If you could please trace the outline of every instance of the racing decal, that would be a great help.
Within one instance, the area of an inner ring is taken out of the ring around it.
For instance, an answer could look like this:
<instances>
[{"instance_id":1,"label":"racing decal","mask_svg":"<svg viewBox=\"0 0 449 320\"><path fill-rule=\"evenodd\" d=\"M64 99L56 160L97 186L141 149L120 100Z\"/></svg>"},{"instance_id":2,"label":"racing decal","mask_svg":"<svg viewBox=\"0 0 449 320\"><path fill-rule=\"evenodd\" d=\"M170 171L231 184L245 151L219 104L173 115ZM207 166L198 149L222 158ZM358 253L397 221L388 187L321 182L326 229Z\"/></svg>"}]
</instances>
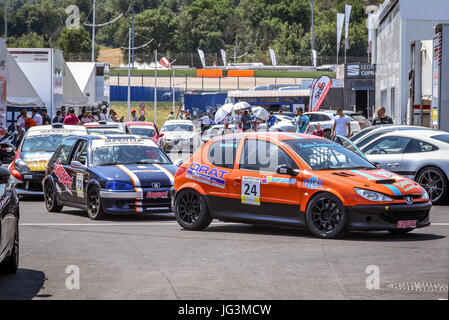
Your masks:
<instances>
[{"instance_id":1,"label":"racing decal","mask_svg":"<svg viewBox=\"0 0 449 320\"><path fill-rule=\"evenodd\" d=\"M397 186L385 184L385 186L391 190L394 194L395 195L400 196L404 194L396 187Z\"/></svg>"},{"instance_id":2,"label":"racing decal","mask_svg":"<svg viewBox=\"0 0 449 320\"><path fill-rule=\"evenodd\" d=\"M376 171L372 173L375 175L381 176L383 177L393 179L399 180L403 179L403 178L395 174L384 170L379 170L381 171Z\"/></svg>"},{"instance_id":3,"label":"racing decal","mask_svg":"<svg viewBox=\"0 0 449 320\"><path fill-rule=\"evenodd\" d=\"M32 131L28 132L27 137L31 137L29 136L36 137L41 136L43 137L51 135L75 135L79 134L83 135L85 134L85 130L67 129L62 128L60 129L44 129L37 131Z\"/></svg>"},{"instance_id":4,"label":"racing decal","mask_svg":"<svg viewBox=\"0 0 449 320\"><path fill-rule=\"evenodd\" d=\"M420 188L420 186L414 182L410 180L404 180L406 179L399 181L393 185L404 190L404 192L406 192L416 188Z\"/></svg>"},{"instance_id":5,"label":"racing decal","mask_svg":"<svg viewBox=\"0 0 449 320\"><path fill-rule=\"evenodd\" d=\"M29 168L31 172L42 172L46 170L48 163L48 161L34 161L32 162L26 162L26 163Z\"/></svg>"},{"instance_id":6,"label":"racing decal","mask_svg":"<svg viewBox=\"0 0 449 320\"><path fill-rule=\"evenodd\" d=\"M131 179L135 187L139 187L141 186L139 178L130 170L123 165L116 165L116 167L117 167L126 173Z\"/></svg>"},{"instance_id":7,"label":"racing decal","mask_svg":"<svg viewBox=\"0 0 449 320\"><path fill-rule=\"evenodd\" d=\"M168 170L162 166L158 164L154 164L154 166L161 170L169 179L172 186L174 183L174 177L172 173Z\"/></svg>"},{"instance_id":8,"label":"racing decal","mask_svg":"<svg viewBox=\"0 0 449 320\"><path fill-rule=\"evenodd\" d=\"M245 176L242 178L241 193L241 203L243 204L256 205L260 206L260 189L261 179L256 177L251 177Z\"/></svg>"},{"instance_id":9,"label":"racing decal","mask_svg":"<svg viewBox=\"0 0 449 320\"><path fill-rule=\"evenodd\" d=\"M84 174L82 173L77 173L76 178L76 192L78 197L83 198L84 198Z\"/></svg>"},{"instance_id":10,"label":"racing decal","mask_svg":"<svg viewBox=\"0 0 449 320\"><path fill-rule=\"evenodd\" d=\"M168 199L169 195L168 196L168 191L158 192L148 191L146 197L148 199Z\"/></svg>"},{"instance_id":11,"label":"racing decal","mask_svg":"<svg viewBox=\"0 0 449 320\"><path fill-rule=\"evenodd\" d=\"M54 172L57 177L59 182L65 186L68 193L69 192L72 196L72 192L71 190L73 182L73 180L70 176L66 171L62 164L60 159L58 159L56 164L54 167Z\"/></svg>"},{"instance_id":12,"label":"racing decal","mask_svg":"<svg viewBox=\"0 0 449 320\"><path fill-rule=\"evenodd\" d=\"M211 168L206 165L202 165L198 163L192 163L187 171L186 176L188 178L195 181L213 186L224 189L226 184L225 176L229 174L228 171Z\"/></svg>"},{"instance_id":13,"label":"racing decal","mask_svg":"<svg viewBox=\"0 0 449 320\"><path fill-rule=\"evenodd\" d=\"M143 205L141 201L137 201L135 202L136 212L143 212L143 208L142 205Z\"/></svg>"},{"instance_id":14,"label":"racing decal","mask_svg":"<svg viewBox=\"0 0 449 320\"><path fill-rule=\"evenodd\" d=\"M280 183L278 184L294 184L296 183L296 179L289 178L285 178L269 176L264 176L261 181L261 184Z\"/></svg>"},{"instance_id":15,"label":"racing decal","mask_svg":"<svg viewBox=\"0 0 449 320\"><path fill-rule=\"evenodd\" d=\"M145 146L156 147L155 143L151 140L147 139L131 138L121 139L123 138L105 138L107 139L97 140L93 140L92 143L92 148L95 149L108 147L115 146L130 145L141 146Z\"/></svg>"},{"instance_id":16,"label":"racing decal","mask_svg":"<svg viewBox=\"0 0 449 320\"><path fill-rule=\"evenodd\" d=\"M316 177L312 177L308 179L305 179L303 183L304 188L307 188L313 190L319 190L323 189L324 181L323 179L320 179Z\"/></svg>"}]
</instances>

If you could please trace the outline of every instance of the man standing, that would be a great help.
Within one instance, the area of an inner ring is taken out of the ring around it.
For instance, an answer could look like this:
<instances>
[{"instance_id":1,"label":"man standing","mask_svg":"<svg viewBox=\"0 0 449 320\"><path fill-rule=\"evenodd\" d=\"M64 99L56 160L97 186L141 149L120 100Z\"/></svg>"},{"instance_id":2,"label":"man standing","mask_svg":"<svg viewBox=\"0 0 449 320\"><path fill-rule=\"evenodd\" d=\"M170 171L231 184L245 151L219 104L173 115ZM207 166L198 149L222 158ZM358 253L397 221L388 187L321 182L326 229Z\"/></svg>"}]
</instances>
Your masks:
<instances>
[{"instance_id":1,"label":"man standing","mask_svg":"<svg viewBox=\"0 0 449 320\"><path fill-rule=\"evenodd\" d=\"M25 132L25 121L27 117L27 111L26 109L22 109L16 123L17 130L20 134L20 132Z\"/></svg>"},{"instance_id":2,"label":"man standing","mask_svg":"<svg viewBox=\"0 0 449 320\"><path fill-rule=\"evenodd\" d=\"M32 110L32 118L36 123L37 126L41 126L43 122L43 120L42 116L38 113L38 109L35 107L33 107Z\"/></svg>"},{"instance_id":3,"label":"man standing","mask_svg":"<svg viewBox=\"0 0 449 320\"><path fill-rule=\"evenodd\" d=\"M351 134L351 119L349 116L345 115L342 108L338 108L337 111L337 116L335 117L331 135L332 139L336 135L344 136L345 137L349 138Z\"/></svg>"},{"instance_id":4,"label":"man standing","mask_svg":"<svg viewBox=\"0 0 449 320\"><path fill-rule=\"evenodd\" d=\"M107 108L106 106L102 106L101 109L100 120L103 121L107 121Z\"/></svg>"},{"instance_id":5,"label":"man standing","mask_svg":"<svg viewBox=\"0 0 449 320\"><path fill-rule=\"evenodd\" d=\"M247 110L245 110L243 116L241 118L242 127L242 131L245 132L250 129L251 129L251 125L252 119Z\"/></svg>"},{"instance_id":6,"label":"man standing","mask_svg":"<svg viewBox=\"0 0 449 320\"><path fill-rule=\"evenodd\" d=\"M276 124L277 119L273 112L270 112L269 119L268 117L267 123L267 127L268 129Z\"/></svg>"},{"instance_id":7,"label":"man standing","mask_svg":"<svg viewBox=\"0 0 449 320\"><path fill-rule=\"evenodd\" d=\"M79 121L78 117L75 116L74 108L72 107L71 106L68 110L68 114L65 118L63 123L67 125L78 125L80 121Z\"/></svg>"},{"instance_id":8,"label":"man standing","mask_svg":"<svg viewBox=\"0 0 449 320\"><path fill-rule=\"evenodd\" d=\"M310 121L308 117L305 114L304 116L304 111L302 107L299 107L297 110L297 115L294 121L294 123L297 127L296 133L300 133L305 134L308 132L309 128Z\"/></svg>"},{"instance_id":9,"label":"man standing","mask_svg":"<svg viewBox=\"0 0 449 320\"><path fill-rule=\"evenodd\" d=\"M210 128L210 120L209 116L205 113L203 113L203 117L201 119L200 117L201 125L201 133L203 134L206 129Z\"/></svg>"},{"instance_id":10,"label":"man standing","mask_svg":"<svg viewBox=\"0 0 449 320\"><path fill-rule=\"evenodd\" d=\"M47 110L44 106L42 109L42 124L45 125L49 125L51 124L51 120L49 116L48 115Z\"/></svg>"},{"instance_id":11,"label":"man standing","mask_svg":"<svg viewBox=\"0 0 449 320\"><path fill-rule=\"evenodd\" d=\"M392 124L393 124L393 122L392 118L386 115L385 108L382 106L378 108L377 113L378 117L376 117L373 121L373 126L377 125Z\"/></svg>"},{"instance_id":12,"label":"man standing","mask_svg":"<svg viewBox=\"0 0 449 320\"><path fill-rule=\"evenodd\" d=\"M138 120L138 118L136 114L136 110L132 109L134 110L131 110L131 121L133 122L137 122Z\"/></svg>"},{"instance_id":13,"label":"man standing","mask_svg":"<svg viewBox=\"0 0 449 320\"><path fill-rule=\"evenodd\" d=\"M175 119L174 114L174 113L172 110L168 116L167 115L167 120L174 120Z\"/></svg>"}]
</instances>

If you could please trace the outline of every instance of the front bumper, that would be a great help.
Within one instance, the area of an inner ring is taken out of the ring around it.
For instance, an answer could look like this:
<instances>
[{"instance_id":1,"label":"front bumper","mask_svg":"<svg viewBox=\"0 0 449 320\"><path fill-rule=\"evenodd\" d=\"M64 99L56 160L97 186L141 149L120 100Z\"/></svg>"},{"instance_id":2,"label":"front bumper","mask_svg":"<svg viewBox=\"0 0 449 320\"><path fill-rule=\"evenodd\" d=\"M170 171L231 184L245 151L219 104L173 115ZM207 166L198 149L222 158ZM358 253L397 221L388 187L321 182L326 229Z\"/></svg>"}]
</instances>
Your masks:
<instances>
[{"instance_id":1,"label":"front bumper","mask_svg":"<svg viewBox=\"0 0 449 320\"><path fill-rule=\"evenodd\" d=\"M194 146L194 142L191 140L168 140L170 141L165 141L165 142L164 151L173 150L188 148L193 148Z\"/></svg>"},{"instance_id":2,"label":"front bumper","mask_svg":"<svg viewBox=\"0 0 449 320\"><path fill-rule=\"evenodd\" d=\"M397 229L398 221L404 221L417 220L416 228L422 228L430 225L430 211L432 206L431 202L427 202L423 203L418 203L410 205L401 204L397 205L361 205L346 208L349 214L349 219L348 226L350 230L392 230Z\"/></svg>"},{"instance_id":3,"label":"front bumper","mask_svg":"<svg viewBox=\"0 0 449 320\"><path fill-rule=\"evenodd\" d=\"M162 188L160 189L143 189L137 192L133 191L122 191L100 190L100 196L104 212L108 214L132 214L139 213L143 214L162 213L167 213L172 211L171 206L170 188Z\"/></svg>"},{"instance_id":4,"label":"front bumper","mask_svg":"<svg viewBox=\"0 0 449 320\"><path fill-rule=\"evenodd\" d=\"M43 189L42 182L45 176L45 172L31 172L27 173L21 173L22 178L23 182L19 180L15 179L14 180L15 187L18 195L32 196L35 195L43 195Z\"/></svg>"}]
</instances>

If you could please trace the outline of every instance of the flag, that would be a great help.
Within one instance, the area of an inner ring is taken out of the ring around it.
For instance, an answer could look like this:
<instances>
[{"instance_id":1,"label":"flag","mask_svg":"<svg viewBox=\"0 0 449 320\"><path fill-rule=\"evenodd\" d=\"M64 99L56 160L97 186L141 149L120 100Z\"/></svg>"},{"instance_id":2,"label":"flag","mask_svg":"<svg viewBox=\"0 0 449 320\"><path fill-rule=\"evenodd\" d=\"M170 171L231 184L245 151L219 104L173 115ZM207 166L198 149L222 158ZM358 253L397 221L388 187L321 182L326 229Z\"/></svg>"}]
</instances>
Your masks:
<instances>
[{"instance_id":1,"label":"flag","mask_svg":"<svg viewBox=\"0 0 449 320\"><path fill-rule=\"evenodd\" d=\"M309 111L314 111L312 112L318 111L330 89L332 85L332 80L327 76L321 76L316 82L315 80L311 90L310 102L309 107Z\"/></svg>"},{"instance_id":2,"label":"flag","mask_svg":"<svg viewBox=\"0 0 449 320\"><path fill-rule=\"evenodd\" d=\"M349 42L349 27L350 17L352 6L350 5L345 5L345 47L346 49L350 49Z\"/></svg>"},{"instance_id":3,"label":"flag","mask_svg":"<svg viewBox=\"0 0 449 320\"><path fill-rule=\"evenodd\" d=\"M337 13L337 54L338 56L341 44L341 38L343 27L345 15L341 13Z\"/></svg>"},{"instance_id":4,"label":"flag","mask_svg":"<svg viewBox=\"0 0 449 320\"><path fill-rule=\"evenodd\" d=\"M316 67L317 65L317 54L316 50L312 50L312 58L313 66Z\"/></svg>"},{"instance_id":5,"label":"flag","mask_svg":"<svg viewBox=\"0 0 449 320\"><path fill-rule=\"evenodd\" d=\"M203 51L199 49L198 50L198 51L200 58L203 68L207 67L206 66L205 56Z\"/></svg>"},{"instance_id":6,"label":"flag","mask_svg":"<svg viewBox=\"0 0 449 320\"><path fill-rule=\"evenodd\" d=\"M226 51L222 49L221 50L221 54L223 62L223 64L226 68L227 64Z\"/></svg>"},{"instance_id":7,"label":"flag","mask_svg":"<svg viewBox=\"0 0 449 320\"><path fill-rule=\"evenodd\" d=\"M374 27L375 23L375 19L376 19L374 14L368 14L367 24L368 34L368 46L367 53L372 53L372 40Z\"/></svg>"},{"instance_id":8,"label":"flag","mask_svg":"<svg viewBox=\"0 0 449 320\"><path fill-rule=\"evenodd\" d=\"M270 57L271 57L272 65L275 66L277 65L276 57L275 53L273 49L269 49Z\"/></svg>"},{"instance_id":9,"label":"flag","mask_svg":"<svg viewBox=\"0 0 449 320\"><path fill-rule=\"evenodd\" d=\"M169 58L164 57L160 59L161 66L162 64L164 67L169 69L170 67L171 69L171 65L168 59Z\"/></svg>"}]
</instances>

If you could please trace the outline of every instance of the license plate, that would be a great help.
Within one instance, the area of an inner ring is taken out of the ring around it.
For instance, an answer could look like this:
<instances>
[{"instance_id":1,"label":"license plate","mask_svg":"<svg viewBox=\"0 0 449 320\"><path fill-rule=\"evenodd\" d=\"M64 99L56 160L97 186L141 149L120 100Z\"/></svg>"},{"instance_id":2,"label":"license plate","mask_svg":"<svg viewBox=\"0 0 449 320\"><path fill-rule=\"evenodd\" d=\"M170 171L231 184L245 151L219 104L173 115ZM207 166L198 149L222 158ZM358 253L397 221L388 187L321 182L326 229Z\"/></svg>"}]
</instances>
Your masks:
<instances>
[{"instance_id":1,"label":"license plate","mask_svg":"<svg viewBox=\"0 0 449 320\"><path fill-rule=\"evenodd\" d=\"M31 175L24 175L24 179L28 180L32 180L33 178L33 176Z\"/></svg>"},{"instance_id":2,"label":"license plate","mask_svg":"<svg viewBox=\"0 0 449 320\"><path fill-rule=\"evenodd\" d=\"M417 221L418 220L408 220L406 221L398 221L397 224L397 228L400 229L411 228L416 227Z\"/></svg>"}]
</instances>

